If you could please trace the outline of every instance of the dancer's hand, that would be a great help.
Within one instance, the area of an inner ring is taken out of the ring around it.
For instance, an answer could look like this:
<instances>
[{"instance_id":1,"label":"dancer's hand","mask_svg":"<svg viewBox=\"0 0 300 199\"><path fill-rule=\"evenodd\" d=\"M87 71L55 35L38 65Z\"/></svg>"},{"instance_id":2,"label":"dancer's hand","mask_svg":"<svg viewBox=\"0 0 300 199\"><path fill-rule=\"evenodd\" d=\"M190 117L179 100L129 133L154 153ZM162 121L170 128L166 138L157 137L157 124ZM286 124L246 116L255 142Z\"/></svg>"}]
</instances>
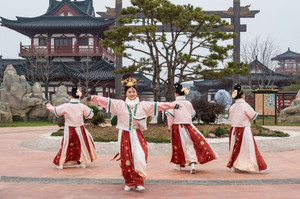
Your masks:
<instances>
[{"instance_id":1,"label":"dancer's hand","mask_svg":"<svg viewBox=\"0 0 300 199\"><path fill-rule=\"evenodd\" d=\"M42 99L44 100L44 104L47 105L49 103L51 103L46 99Z\"/></svg>"},{"instance_id":2,"label":"dancer's hand","mask_svg":"<svg viewBox=\"0 0 300 199\"><path fill-rule=\"evenodd\" d=\"M87 101L89 102L91 99L91 95L90 94L86 94L86 95L83 99L84 102Z\"/></svg>"}]
</instances>

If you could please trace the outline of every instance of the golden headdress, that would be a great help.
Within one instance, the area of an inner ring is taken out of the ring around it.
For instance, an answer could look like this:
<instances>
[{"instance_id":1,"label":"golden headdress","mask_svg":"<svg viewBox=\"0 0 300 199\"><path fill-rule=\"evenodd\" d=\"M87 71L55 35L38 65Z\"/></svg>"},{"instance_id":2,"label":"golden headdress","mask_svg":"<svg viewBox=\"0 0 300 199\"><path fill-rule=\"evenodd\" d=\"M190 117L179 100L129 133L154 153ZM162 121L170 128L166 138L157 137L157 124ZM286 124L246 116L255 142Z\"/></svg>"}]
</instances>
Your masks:
<instances>
[{"instance_id":1,"label":"golden headdress","mask_svg":"<svg viewBox=\"0 0 300 199\"><path fill-rule=\"evenodd\" d=\"M129 77L124 80L122 81L121 82L124 88L125 87L135 87L135 86L137 82L137 80L136 79L132 77Z\"/></svg>"}]
</instances>

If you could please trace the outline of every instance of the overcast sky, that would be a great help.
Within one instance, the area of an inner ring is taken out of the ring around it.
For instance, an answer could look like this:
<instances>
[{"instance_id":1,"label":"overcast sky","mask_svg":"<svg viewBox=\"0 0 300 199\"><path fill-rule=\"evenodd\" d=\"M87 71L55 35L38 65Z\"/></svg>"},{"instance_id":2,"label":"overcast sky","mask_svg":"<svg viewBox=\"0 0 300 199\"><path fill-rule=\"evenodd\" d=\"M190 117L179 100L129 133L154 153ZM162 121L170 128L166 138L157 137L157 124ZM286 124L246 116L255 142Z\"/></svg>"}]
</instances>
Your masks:
<instances>
[{"instance_id":1,"label":"overcast sky","mask_svg":"<svg viewBox=\"0 0 300 199\"><path fill-rule=\"evenodd\" d=\"M300 0L241 0L241 5L243 6L251 4L250 10L260 10L260 13L257 14L255 18L247 19L242 19L242 23L247 25L247 32L241 35L242 42L246 40L250 41L258 35L262 39L269 37L273 38L279 45L282 52L284 52L290 47L292 51L300 53L300 27L299 23L300 15ZM0 16L9 19L16 19L15 16L28 17L34 17L39 16L45 13L48 7L49 0L0 0ZM28 37L24 36L17 32L1 26L0 29L0 54L5 58L18 58L19 49L20 41L25 45L29 45L30 41ZM171 0L172 3L191 4L198 7L201 7L205 10L226 10L233 5L233 0ZM94 0L94 7L96 12L101 11L106 11L105 6L114 7L115 0ZM123 0L123 7L130 5L130 0Z\"/></svg>"}]
</instances>

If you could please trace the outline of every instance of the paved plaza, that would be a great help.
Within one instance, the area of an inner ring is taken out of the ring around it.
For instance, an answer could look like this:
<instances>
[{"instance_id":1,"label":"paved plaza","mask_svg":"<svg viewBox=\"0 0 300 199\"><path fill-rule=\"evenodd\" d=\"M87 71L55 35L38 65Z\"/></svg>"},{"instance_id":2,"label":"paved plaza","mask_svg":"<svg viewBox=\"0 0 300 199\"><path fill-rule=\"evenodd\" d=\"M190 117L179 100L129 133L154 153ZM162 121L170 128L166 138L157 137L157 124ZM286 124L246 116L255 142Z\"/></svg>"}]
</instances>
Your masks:
<instances>
[{"instance_id":1,"label":"paved plaza","mask_svg":"<svg viewBox=\"0 0 300 199\"><path fill-rule=\"evenodd\" d=\"M173 170L170 163L169 144L149 144L148 175L145 185L146 190L143 194L134 191L123 192L124 182L118 162L111 160L116 150L116 143L95 143L99 157L94 163L88 164L86 169L78 168L70 168L62 170L57 170L52 162L59 148L61 138L55 138L49 137L49 133L56 131L59 127L53 126L47 127L30 127L0 128L0 156L1 160L0 169L0 199L39 198L43 199L52 198L62 199L103 198L199 198L203 199L210 198L258 198L287 199L300 198L300 127L290 127L274 126L268 128L281 130L292 134L287 138L256 138L258 146L264 158L271 169L267 172L262 174L236 173L230 173L226 167L228 156L228 138L220 139L207 139L220 155L218 159L204 165L196 165L197 173L192 176L187 168L180 172Z\"/></svg>"}]
</instances>

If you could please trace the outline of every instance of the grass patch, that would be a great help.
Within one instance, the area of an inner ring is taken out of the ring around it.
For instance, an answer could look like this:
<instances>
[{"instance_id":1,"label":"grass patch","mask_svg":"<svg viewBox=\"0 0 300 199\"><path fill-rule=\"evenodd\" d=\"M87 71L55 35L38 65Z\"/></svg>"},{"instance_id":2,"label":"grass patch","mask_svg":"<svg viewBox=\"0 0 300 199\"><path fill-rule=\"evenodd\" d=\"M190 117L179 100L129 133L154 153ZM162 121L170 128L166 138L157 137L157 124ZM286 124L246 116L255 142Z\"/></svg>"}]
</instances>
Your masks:
<instances>
[{"instance_id":1,"label":"grass patch","mask_svg":"<svg viewBox=\"0 0 300 199\"><path fill-rule=\"evenodd\" d=\"M115 142L118 140L116 139L108 139L100 137L95 137L94 140L96 142Z\"/></svg>"},{"instance_id":2,"label":"grass patch","mask_svg":"<svg viewBox=\"0 0 300 199\"><path fill-rule=\"evenodd\" d=\"M146 141L150 143L170 143L170 139L160 138L145 137Z\"/></svg>"},{"instance_id":3,"label":"grass patch","mask_svg":"<svg viewBox=\"0 0 300 199\"><path fill-rule=\"evenodd\" d=\"M53 126L57 125L57 124L47 121L27 121L29 122L15 121L17 122L9 123L2 123L1 122L0 127L26 127L43 126Z\"/></svg>"},{"instance_id":4,"label":"grass patch","mask_svg":"<svg viewBox=\"0 0 300 199\"><path fill-rule=\"evenodd\" d=\"M65 129L59 129L59 130L51 134L51 136L63 136L64 130Z\"/></svg>"},{"instance_id":5,"label":"grass patch","mask_svg":"<svg viewBox=\"0 0 300 199\"><path fill-rule=\"evenodd\" d=\"M170 143L171 137L171 132L168 131L167 125L163 124L149 124L147 130L143 131L143 134L147 142L154 143ZM87 125L86 127L88 131L89 131L96 142L106 142L117 141L118 137L118 132L119 130L114 127L116 126L108 127L103 127L91 125ZM210 137L209 134L213 134L219 137L228 137L231 126L227 124L205 125L201 124L194 126L206 137ZM279 131L272 131L259 125L253 125L252 129L255 136L263 136L282 137L286 137L290 135ZM60 130L52 134L52 136L63 136L63 129Z\"/></svg>"},{"instance_id":6,"label":"grass patch","mask_svg":"<svg viewBox=\"0 0 300 199\"><path fill-rule=\"evenodd\" d=\"M263 118L262 116L258 116L256 120L255 121L255 125L259 125L274 126L275 124L275 120L274 116L264 116L264 125L263 122ZM279 116L277 122L276 126L300 126L300 123L295 123L283 122L279 122ZM253 121L252 124L254 124Z\"/></svg>"}]
</instances>

